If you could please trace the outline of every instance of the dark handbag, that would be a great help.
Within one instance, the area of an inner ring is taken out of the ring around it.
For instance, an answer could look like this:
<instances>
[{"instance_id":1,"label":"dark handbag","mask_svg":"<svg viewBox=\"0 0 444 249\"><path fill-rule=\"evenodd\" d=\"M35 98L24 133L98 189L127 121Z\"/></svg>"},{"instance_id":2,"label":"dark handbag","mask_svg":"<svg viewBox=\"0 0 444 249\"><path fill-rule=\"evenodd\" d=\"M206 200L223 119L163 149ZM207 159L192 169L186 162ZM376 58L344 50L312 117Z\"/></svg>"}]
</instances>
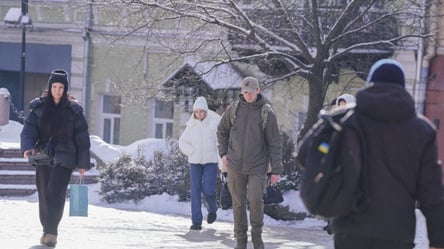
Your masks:
<instances>
[{"instance_id":1,"label":"dark handbag","mask_svg":"<svg viewBox=\"0 0 444 249\"><path fill-rule=\"evenodd\" d=\"M227 178L222 173L222 183L220 191L220 201L219 199L220 205L222 210L226 210L231 208L232 206L232 200L231 195L228 188Z\"/></svg>"},{"instance_id":2,"label":"dark handbag","mask_svg":"<svg viewBox=\"0 0 444 249\"><path fill-rule=\"evenodd\" d=\"M271 185L271 175L269 176L267 176L267 185L266 190L263 197L265 205L276 204L283 202L283 196L281 191L277 185Z\"/></svg>"},{"instance_id":3,"label":"dark handbag","mask_svg":"<svg viewBox=\"0 0 444 249\"><path fill-rule=\"evenodd\" d=\"M53 159L47 155L43 153L38 153L30 155L29 154L28 160L31 165L35 167L38 166L43 165L52 166L53 164Z\"/></svg>"}]
</instances>

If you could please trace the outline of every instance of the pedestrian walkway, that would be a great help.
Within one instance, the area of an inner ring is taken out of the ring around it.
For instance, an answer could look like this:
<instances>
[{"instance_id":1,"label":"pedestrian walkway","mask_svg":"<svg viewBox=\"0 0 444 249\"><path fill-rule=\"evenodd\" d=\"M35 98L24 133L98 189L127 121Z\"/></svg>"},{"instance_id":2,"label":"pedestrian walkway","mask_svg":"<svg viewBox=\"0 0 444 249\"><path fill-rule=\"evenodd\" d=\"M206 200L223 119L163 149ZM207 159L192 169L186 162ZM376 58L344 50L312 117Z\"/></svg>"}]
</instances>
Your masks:
<instances>
[{"instance_id":1,"label":"pedestrian walkway","mask_svg":"<svg viewBox=\"0 0 444 249\"><path fill-rule=\"evenodd\" d=\"M164 215L138 211L129 211L91 205L89 207L89 217L69 217L69 202L65 206L65 213L59 228L58 244L56 248L63 249L149 249L172 248L176 249L187 248L226 249L235 247L232 233L233 223L218 221L210 225L204 223L202 231L189 231L190 217ZM41 235L41 230L38 218L38 202L16 199L0 199L0 240L4 249L39 249L48 248L39 245L39 239ZM265 248L270 249L332 249L332 237L324 232L321 227L306 229L265 226L264 233ZM252 249L252 244L247 248Z\"/></svg>"}]
</instances>

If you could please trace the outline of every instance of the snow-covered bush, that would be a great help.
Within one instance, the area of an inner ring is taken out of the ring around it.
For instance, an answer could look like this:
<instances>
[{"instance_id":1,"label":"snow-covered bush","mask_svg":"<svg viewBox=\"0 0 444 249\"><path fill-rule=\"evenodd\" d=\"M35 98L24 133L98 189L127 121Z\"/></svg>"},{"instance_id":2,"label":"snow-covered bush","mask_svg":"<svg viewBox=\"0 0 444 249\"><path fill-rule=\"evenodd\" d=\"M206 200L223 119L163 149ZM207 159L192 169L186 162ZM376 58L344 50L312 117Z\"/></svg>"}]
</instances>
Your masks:
<instances>
[{"instance_id":1,"label":"snow-covered bush","mask_svg":"<svg viewBox=\"0 0 444 249\"><path fill-rule=\"evenodd\" d=\"M128 200L139 201L148 196L158 194L166 193L179 196L179 201L184 201L189 199L189 168L186 156L180 151L176 140L167 141L167 150L155 150L151 160L146 160L144 156L147 153L140 147L136 157L126 154L121 155L119 159L105 165L101 170L99 178L101 185L100 193L103 199L109 203L120 202ZM284 170L281 180L278 184L283 191L290 190L297 190L299 186L301 171L296 165L293 153L294 149L294 144L290 137L283 133L282 139L283 143L283 162Z\"/></svg>"},{"instance_id":2,"label":"snow-covered bush","mask_svg":"<svg viewBox=\"0 0 444 249\"><path fill-rule=\"evenodd\" d=\"M102 169L99 177L101 184L100 194L102 195L104 200L110 203L119 202L127 200L139 201L148 196L156 194L161 194L165 192L172 195L176 194L180 195L184 188L187 189L187 174L188 166L186 157L178 148L177 141L170 140L168 143L168 151L154 151L153 159L149 161L145 160L142 151L138 151L138 155L134 158L127 154L123 154L118 160L107 164Z\"/></svg>"}]
</instances>

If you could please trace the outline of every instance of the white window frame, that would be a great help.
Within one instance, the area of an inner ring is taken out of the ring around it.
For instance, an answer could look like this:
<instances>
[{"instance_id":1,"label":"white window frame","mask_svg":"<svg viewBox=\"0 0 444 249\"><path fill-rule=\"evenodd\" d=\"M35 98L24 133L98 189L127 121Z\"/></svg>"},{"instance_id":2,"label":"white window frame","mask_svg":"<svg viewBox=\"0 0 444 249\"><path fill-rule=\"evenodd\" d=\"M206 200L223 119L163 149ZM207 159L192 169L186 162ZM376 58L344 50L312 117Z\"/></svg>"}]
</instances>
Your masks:
<instances>
[{"instance_id":1,"label":"white window frame","mask_svg":"<svg viewBox=\"0 0 444 249\"><path fill-rule=\"evenodd\" d=\"M107 113L103 112L104 106L104 102L105 96L111 96L111 97L115 96L119 97L121 96L108 94L104 94L100 96L100 107L99 112L100 110L99 129L99 133L103 140L110 144L120 144L120 137L117 138L118 143L114 143L116 139L114 137L116 127L115 120L119 118L119 130L118 134L120 134L121 128L121 111L120 114L111 113ZM110 134L109 141L105 140L105 120L106 120L109 119L110 121Z\"/></svg>"},{"instance_id":2,"label":"white window frame","mask_svg":"<svg viewBox=\"0 0 444 249\"><path fill-rule=\"evenodd\" d=\"M158 100L155 100L154 103L153 124L154 122L153 129L153 137L165 139L171 137L173 134L173 126L174 110L173 108L172 114L172 118L164 118L156 117L156 112L155 108L157 107L156 102ZM162 126L161 135L162 136L158 136L157 131L157 126L160 125ZM171 128L170 134L168 134L168 132L167 128L169 124ZM172 101L171 103L173 106L174 109L174 104Z\"/></svg>"}]
</instances>

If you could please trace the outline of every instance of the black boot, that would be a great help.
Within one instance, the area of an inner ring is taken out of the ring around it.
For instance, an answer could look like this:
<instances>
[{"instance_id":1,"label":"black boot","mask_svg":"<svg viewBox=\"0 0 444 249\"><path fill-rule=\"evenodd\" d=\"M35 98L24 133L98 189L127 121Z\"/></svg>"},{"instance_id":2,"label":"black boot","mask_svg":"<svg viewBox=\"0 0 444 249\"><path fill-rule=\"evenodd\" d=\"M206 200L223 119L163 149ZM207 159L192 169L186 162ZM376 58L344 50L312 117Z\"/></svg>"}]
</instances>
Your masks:
<instances>
[{"instance_id":1,"label":"black boot","mask_svg":"<svg viewBox=\"0 0 444 249\"><path fill-rule=\"evenodd\" d=\"M201 230L202 228L201 224L196 223L192 223L194 224L190 227L190 230Z\"/></svg>"},{"instance_id":2,"label":"black boot","mask_svg":"<svg viewBox=\"0 0 444 249\"><path fill-rule=\"evenodd\" d=\"M216 213L209 213L207 217L207 223L210 224L214 223L215 219L216 221L217 215Z\"/></svg>"}]
</instances>

